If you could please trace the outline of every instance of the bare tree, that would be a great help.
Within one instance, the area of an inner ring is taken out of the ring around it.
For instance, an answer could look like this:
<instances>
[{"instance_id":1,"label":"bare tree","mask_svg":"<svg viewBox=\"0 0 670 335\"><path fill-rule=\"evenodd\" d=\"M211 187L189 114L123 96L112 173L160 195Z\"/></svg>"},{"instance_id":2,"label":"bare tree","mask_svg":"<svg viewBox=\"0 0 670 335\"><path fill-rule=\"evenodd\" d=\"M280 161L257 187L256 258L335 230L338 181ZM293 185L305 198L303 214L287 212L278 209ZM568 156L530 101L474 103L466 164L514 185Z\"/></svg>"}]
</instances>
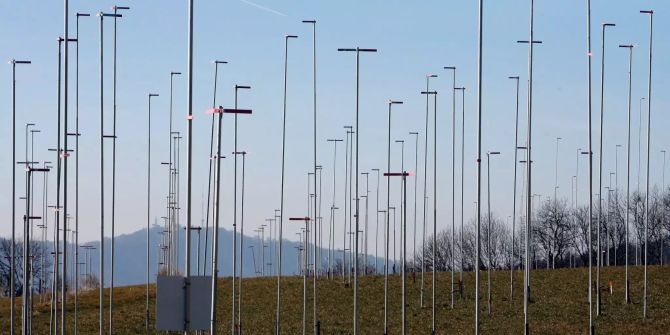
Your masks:
<instances>
[{"instance_id":1,"label":"bare tree","mask_svg":"<svg viewBox=\"0 0 670 335\"><path fill-rule=\"evenodd\" d=\"M435 269L438 271L444 271L451 270L451 235L450 231L439 231L437 235L437 247L435 250L435 261L433 261L433 253L434 245L432 236L427 237L427 242L425 248L425 254L419 254L418 260L419 264L425 261L426 271L431 271Z\"/></svg>"},{"instance_id":2,"label":"bare tree","mask_svg":"<svg viewBox=\"0 0 670 335\"><path fill-rule=\"evenodd\" d=\"M560 200L556 199L552 201L547 201L542 204L538 212L536 223L533 228L533 234L536 238L536 242L545 254L545 258L548 268L550 263L552 268L555 268L557 258L560 260L563 255L567 250L571 243L574 232L572 228L571 219L567 208L566 201L562 199Z\"/></svg>"},{"instance_id":3,"label":"bare tree","mask_svg":"<svg viewBox=\"0 0 670 335\"><path fill-rule=\"evenodd\" d=\"M32 281L33 290L44 290L46 285L42 280L42 268L46 272L51 266L52 262L51 257L46 257L48 252L48 248L40 242L32 242L30 249ZM11 268L11 239L0 238L0 287L4 296L9 296L10 290ZM23 270L23 243L20 242L15 244L15 270L14 277L16 296L21 296L24 290L22 284Z\"/></svg>"}]
</instances>

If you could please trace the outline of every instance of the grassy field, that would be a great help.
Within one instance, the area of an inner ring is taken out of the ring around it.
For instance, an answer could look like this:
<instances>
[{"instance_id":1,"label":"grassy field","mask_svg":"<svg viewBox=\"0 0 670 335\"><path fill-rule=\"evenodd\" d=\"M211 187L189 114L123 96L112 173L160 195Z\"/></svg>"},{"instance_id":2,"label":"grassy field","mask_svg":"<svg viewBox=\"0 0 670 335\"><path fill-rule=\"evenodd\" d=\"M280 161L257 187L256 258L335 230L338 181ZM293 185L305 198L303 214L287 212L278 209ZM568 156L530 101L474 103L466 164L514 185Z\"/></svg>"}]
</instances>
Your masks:
<instances>
[{"instance_id":1,"label":"grassy field","mask_svg":"<svg viewBox=\"0 0 670 335\"><path fill-rule=\"evenodd\" d=\"M612 280L614 293L602 292L602 315L596 318L596 329L599 334L670 334L670 267L649 267L649 307L646 321L642 317L642 267L630 267L632 304L624 303L624 267L610 267L602 270L601 278L603 285ZM533 334L586 334L588 325L588 305L586 284L588 273L585 269L534 270L531 279L533 294L530 309L530 327ZM486 299L487 272L481 272L482 283L480 292L481 328L482 334L523 334L522 272L517 272L514 298L510 301L509 272L493 272L492 313L489 317ZM439 273L436 280L436 325L438 334L461 334L474 332L474 273L464 273L465 298L457 296L452 310L450 293L451 279L450 273ZM251 278L244 280L243 313L243 325L245 334L272 334L275 320L276 278ZM352 334L353 290L338 280L319 279L318 284L319 316L322 334ZM144 334L145 286L115 288L114 324L116 334ZM383 276L369 276L360 278L359 288L360 334L383 334ZM407 328L409 334L430 334L431 320L431 274L426 274L425 282L424 308L420 308L420 273L415 281L409 276L407 280ZM286 334L300 334L302 329L302 277L288 277L282 280L282 332ZM81 293L79 300L79 331L83 334L97 333L98 321L98 292ZM401 276L392 276L389 280L389 334L399 334L401 323ZM220 334L229 333L231 326L230 304L231 282L228 278L220 281L219 310ZM33 318L35 334L48 334L49 305L36 303L36 312ZM0 305L0 333L7 334L9 327L9 302L3 298ZM308 305L308 334L312 323L311 284ZM73 308L69 308L69 323L73 320ZM108 310L106 305L105 317L108 323ZM151 286L152 302L155 290ZM17 310L20 316L20 299ZM153 321L154 305L151 309Z\"/></svg>"}]
</instances>

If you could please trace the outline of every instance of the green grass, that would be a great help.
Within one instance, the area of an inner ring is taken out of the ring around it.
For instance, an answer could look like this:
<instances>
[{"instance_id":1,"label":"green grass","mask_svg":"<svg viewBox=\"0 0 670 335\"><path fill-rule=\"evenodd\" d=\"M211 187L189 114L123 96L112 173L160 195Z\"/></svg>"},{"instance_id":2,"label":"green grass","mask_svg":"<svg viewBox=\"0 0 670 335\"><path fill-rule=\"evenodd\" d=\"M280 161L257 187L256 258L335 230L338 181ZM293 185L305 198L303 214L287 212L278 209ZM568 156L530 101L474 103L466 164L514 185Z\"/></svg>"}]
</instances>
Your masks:
<instances>
[{"instance_id":1,"label":"green grass","mask_svg":"<svg viewBox=\"0 0 670 335\"><path fill-rule=\"evenodd\" d=\"M602 334L670 334L670 267L649 267L649 291L647 320L642 319L643 267L630 267L631 289L631 305L624 302L624 267L611 267L601 270L601 282L604 287L609 280L613 281L613 294L602 292L602 315L595 318L597 333ZM586 269L534 270L531 279L533 294L530 309L530 327L533 334L586 334L588 325L588 305L586 284L588 273ZM480 306L481 310L481 333L486 334L518 334L523 332L522 272L516 272L514 300L510 301L509 272L493 272L493 308L491 317L487 314L486 291L486 272L481 272ZM439 273L437 277L436 308L437 334L473 333L474 329L474 273L464 273L465 299L457 295L453 310L450 305L450 273ZM243 281L243 326L246 334L272 334L275 320L276 278L250 278ZM353 289L342 284L341 277L334 280L318 279L318 313L323 334L352 334ZM116 334L139 334L144 333L145 286L115 288L114 324ZM383 330L383 276L370 276L359 279L359 324L362 334L381 334ZM424 308L420 308L420 273L414 282L410 276L407 280L407 328L409 334L430 334L431 320L431 274L427 273L425 280ZM287 334L300 334L302 329L302 277L288 277L282 279L282 333ZM98 292L82 293L79 298L79 329L82 334L96 333L98 325ZM389 280L389 334L399 334L401 323L400 276L392 276ZM231 326L230 304L231 280L227 278L220 281L219 308L220 333L229 333ZM34 333L48 335L49 305L36 303L36 312L33 318ZM7 298L0 301L0 328L4 334L9 328L9 306ZM310 280L308 298L308 333L311 333L312 311ZM72 327L73 305L69 305L68 326ZM20 326L20 299L18 299L17 322ZM108 310L106 304L105 315L107 326ZM155 290L151 286L152 302ZM153 321L154 305L151 309Z\"/></svg>"}]
</instances>

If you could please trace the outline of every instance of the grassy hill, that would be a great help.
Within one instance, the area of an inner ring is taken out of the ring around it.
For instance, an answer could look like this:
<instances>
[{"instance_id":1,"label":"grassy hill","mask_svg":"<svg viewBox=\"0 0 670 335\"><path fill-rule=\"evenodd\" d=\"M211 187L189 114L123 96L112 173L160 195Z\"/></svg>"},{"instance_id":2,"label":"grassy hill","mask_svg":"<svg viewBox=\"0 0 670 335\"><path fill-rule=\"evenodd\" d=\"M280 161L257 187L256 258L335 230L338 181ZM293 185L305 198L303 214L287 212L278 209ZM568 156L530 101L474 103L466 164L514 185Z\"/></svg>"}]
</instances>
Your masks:
<instances>
[{"instance_id":1,"label":"grassy hill","mask_svg":"<svg viewBox=\"0 0 670 335\"><path fill-rule=\"evenodd\" d=\"M642 320L642 267L630 267L632 304L626 305L624 301L624 267L603 268L601 275L603 286L611 279L614 293L602 292L602 315L596 319L596 329L598 334L670 334L670 267L649 267L648 319ZM587 269L562 269L557 270L537 270L532 273L533 302L530 307L531 332L537 334L587 334L588 316L587 284ZM492 315L487 315L486 290L486 272L482 272L481 301L481 333L486 334L520 334L523 330L522 272L517 272L514 298L510 301L509 282L509 271L493 272ZM474 329L474 273L464 273L465 298L461 299L458 294L452 311L450 304L450 273L439 273L437 277L436 307L437 311L436 323L438 334L472 333ZM251 278L244 281L243 312L243 325L246 334L271 334L274 326L276 290L276 278ZM318 310L322 334L351 334L353 290L338 280L318 279ZM144 334L145 286L132 286L115 289L115 334ZM383 330L383 276L369 276L360 278L360 334L381 334ZM420 308L420 273L414 282L410 275L407 280L407 322L409 334L430 334L431 316L431 276L427 273L425 284L424 308ZM302 277L287 277L282 280L282 332L286 334L299 334L302 329ZM96 333L98 325L98 292L82 293L79 299L79 329L82 334ZM401 325L400 276L392 276L389 280L389 334L399 334ZM220 333L229 333L231 320L230 308L231 280L221 278L219 311ZM48 334L49 305L36 302L36 313L33 320L35 334ZM9 328L9 306L7 298L0 301L0 328L4 334ZM312 323L311 283L308 304L308 334ZM73 320L73 309L69 308L69 321ZM151 305L152 319L155 308ZM17 310L20 316L20 299ZM107 305L104 316L108 317Z\"/></svg>"}]
</instances>

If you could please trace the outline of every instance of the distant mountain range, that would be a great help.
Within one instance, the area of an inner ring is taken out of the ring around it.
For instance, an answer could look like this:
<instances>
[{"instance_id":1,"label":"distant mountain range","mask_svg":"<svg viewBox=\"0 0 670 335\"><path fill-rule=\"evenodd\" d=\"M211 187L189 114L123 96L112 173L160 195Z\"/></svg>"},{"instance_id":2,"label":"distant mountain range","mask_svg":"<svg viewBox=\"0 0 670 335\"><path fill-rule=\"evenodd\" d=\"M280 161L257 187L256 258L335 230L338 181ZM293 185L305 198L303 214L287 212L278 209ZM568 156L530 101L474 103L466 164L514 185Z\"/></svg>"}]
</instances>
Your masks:
<instances>
[{"instance_id":1,"label":"distant mountain range","mask_svg":"<svg viewBox=\"0 0 670 335\"><path fill-rule=\"evenodd\" d=\"M132 233L119 235L115 238L115 286L135 285L146 283L146 228ZM244 276L256 276L255 267L260 272L262 256L259 252L260 244L258 237L244 236L243 272ZM219 233L219 277L233 276L232 256L233 232L220 228ZM283 240L283 254L282 271L284 275L295 275L299 272L298 255L298 242ZM162 236L163 227L155 225L151 228L150 271L151 282L155 282L158 266L159 246ZM96 248L91 255L91 268L93 273L97 275L99 267L99 240L82 243ZM105 238L105 286L109 286L110 238ZM180 232L179 244L181 251L179 255L179 267L183 273L185 236L183 228ZM193 232L192 254L193 258L192 271L194 276L197 269L197 233ZM266 237L265 263L274 263L272 252L272 243ZM205 247L205 234L204 229L201 233L200 249L201 261L201 273L204 268L203 260ZM327 248L320 251L320 257L322 264L327 266ZM211 273L211 252L208 252L207 274ZM341 259L342 249L335 251L335 259ZM207 248L211 251L211 242L212 230L209 231L210 237ZM266 276L273 271L271 266L266 266ZM83 249L80 253L80 262L85 262ZM367 256L369 264L374 264L374 257ZM239 245L241 235L237 233L237 240ZM384 260L379 260L379 265L382 266Z\"/></svg>"}]
</instances>

